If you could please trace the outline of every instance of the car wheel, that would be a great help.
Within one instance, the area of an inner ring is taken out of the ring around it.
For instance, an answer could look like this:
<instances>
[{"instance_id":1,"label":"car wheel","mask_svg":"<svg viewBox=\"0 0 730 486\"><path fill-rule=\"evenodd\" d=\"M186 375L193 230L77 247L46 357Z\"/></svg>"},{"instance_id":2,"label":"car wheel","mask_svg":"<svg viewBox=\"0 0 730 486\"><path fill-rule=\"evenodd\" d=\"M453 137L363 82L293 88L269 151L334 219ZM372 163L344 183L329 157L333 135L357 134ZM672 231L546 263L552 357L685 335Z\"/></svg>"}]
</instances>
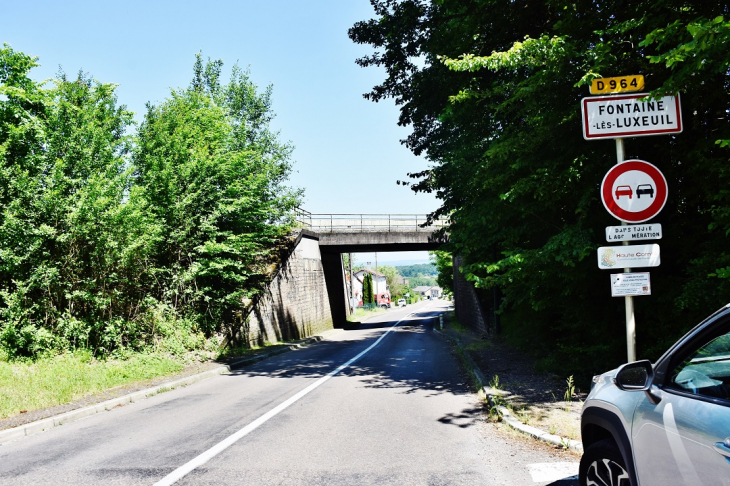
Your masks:
<instances>
[{"instance_id":1,"label":"car wheel","mask_svg":"<svg viewBox=\"0 0 730 486\"><path fill-rule=\"evenodd\" d=\"M631 486L631 480L622 456L619 451L613 443L607 440L603 440L595 443L588 447L581 458L579 472L579 484L582 486Z\"/></svg>"}]
</instances>

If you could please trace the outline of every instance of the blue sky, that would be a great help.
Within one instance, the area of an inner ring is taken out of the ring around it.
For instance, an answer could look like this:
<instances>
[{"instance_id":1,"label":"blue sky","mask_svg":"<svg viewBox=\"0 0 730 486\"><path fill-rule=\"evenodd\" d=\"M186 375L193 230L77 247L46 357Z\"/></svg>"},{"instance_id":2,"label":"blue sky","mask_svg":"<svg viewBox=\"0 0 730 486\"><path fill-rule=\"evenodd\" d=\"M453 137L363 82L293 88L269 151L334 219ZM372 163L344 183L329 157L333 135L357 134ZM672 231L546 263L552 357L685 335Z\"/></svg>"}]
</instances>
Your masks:
<instances>
[{"instance_id":1,"label":"blue sky","mask_svg":"<svg viewBox=\"0 0 730 486\"><path fill-rule=\"evenodd\" d=\"M420 171L428 166L426 159L416 157L399 142L409 133L409 129L397 126L398 109L391 100L374 104L361 96L385 78L382 69L358 67L354 59L372 52L372 47L352 44L346 30L358 21L374 17L368 0L249 0L213 2L157 1L94 2L72 1L57 2L25 0L4 3L0 20L0 41L10 44L16 50L37 56L41 65L31 75L38 80L54 77L60 67L71 76L81 69L101 81L119 84L117 97L141 118L146 103L163 101L172 88L189 85L195 53L202 51L204 56L225 61L224 73L235 63L250 68L252 78L261 88L273 84L274 129L280 130L280 138L294 144L292 185L305 188L304 208L313 213L429 213L439 205L433 195L417 194L395 183L409 172ZM379 254L379 261L426 260L424 251L406 254ZM363 254L359 261L375 260L372 255Z\"/></svg>"}]
</instances>

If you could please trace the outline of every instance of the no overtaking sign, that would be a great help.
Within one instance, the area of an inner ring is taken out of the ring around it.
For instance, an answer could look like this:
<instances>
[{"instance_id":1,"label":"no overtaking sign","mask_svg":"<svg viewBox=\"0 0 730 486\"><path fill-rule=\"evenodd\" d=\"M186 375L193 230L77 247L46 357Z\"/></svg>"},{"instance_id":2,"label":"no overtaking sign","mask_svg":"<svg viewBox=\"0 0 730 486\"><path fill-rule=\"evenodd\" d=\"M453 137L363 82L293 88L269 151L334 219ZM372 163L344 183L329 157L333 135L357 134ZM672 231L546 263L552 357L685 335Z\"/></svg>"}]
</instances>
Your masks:
<instances>
[{"instance_id":1,"label":"no overtaking sign","mask_svg":"<svg viewBox=\"0 0 730 486\"><path fill-rule=\"evenodd\" d=\"M656 166L644 161L635 159L625 161L612 167L605 176L601 185L601 199L608 212L618 219L630 223L639 223L647 221L657 215L664 206L667 200L668 191L666 179Z\"/></svg>"}]
</instances>

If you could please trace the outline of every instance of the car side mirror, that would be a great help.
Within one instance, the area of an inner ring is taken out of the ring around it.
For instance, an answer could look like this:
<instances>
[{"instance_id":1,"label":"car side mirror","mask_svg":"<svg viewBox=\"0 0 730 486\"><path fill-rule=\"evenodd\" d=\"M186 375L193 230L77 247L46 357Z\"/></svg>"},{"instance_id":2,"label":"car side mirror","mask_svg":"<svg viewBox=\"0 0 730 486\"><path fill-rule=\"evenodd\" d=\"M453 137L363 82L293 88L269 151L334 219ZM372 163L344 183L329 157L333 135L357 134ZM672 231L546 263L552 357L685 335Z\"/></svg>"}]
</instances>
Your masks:
<instances>
[{"instance_id":1,"label":"car side mirror","mask_svg":"<svg viewBox=\"0 0 730 486\"><path fill-rule=\"evenodd\" d=\"M627 391L647 391L650 389L654 375L652 363L648 360L642 360L623 365L618 369L614 379L615 383L619 389Z\"/></svg>"}]
</instances>

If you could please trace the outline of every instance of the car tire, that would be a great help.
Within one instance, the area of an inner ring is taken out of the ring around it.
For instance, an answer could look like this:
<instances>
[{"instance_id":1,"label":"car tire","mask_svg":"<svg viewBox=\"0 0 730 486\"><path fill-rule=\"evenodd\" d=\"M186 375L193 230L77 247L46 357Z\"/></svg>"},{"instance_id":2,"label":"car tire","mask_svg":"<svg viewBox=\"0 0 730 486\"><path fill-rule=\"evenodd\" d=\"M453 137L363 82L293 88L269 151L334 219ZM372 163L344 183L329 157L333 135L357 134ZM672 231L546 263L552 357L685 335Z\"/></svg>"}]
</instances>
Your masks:
<instances>
[{"instance_id":1,"label":"car tire","mask_svg":"<svg viewBox=\"0 0 730 486\"><path fill-rule=\"evenodd\" d=\"M580 461L579 474L579 482L580 486L587 486L591 485L602 486L632 486L632 482L623 458L620 452L613 442L606 440L602 440L593 444L586 449Z\"/></svg>"}]
</instances>

